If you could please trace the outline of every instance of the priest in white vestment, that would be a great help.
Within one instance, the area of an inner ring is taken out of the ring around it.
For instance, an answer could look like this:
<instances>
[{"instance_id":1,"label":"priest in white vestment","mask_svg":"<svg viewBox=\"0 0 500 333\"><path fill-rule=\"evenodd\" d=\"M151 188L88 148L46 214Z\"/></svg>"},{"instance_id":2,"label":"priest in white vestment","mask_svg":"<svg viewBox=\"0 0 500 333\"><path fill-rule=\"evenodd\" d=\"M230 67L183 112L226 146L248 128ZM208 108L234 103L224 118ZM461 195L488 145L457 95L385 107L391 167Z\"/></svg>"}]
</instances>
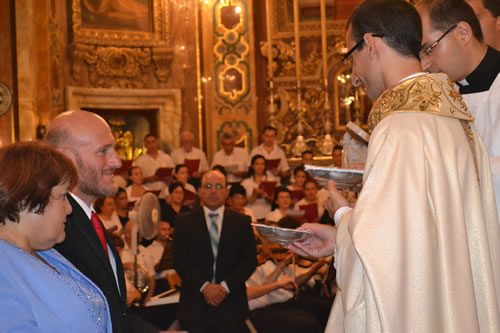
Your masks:
<instances>
[{"instance_id":1,"label":"priest in white vestment","mask_svg":"<svg viewBox=\"0 0 500 333\"><path fill-rule=\"evenodd\" d=\"M417 5L417 9L421 15L423 28L423 48L421 54L421 60L424 70L431 72L442 72L447 74L451 80L456 82L467 106L474 118L474 125L482 139L488 152L496 195L496 205L500 207L500 52L487 45L483 39L478 18L471 7L463 0L420 0ZM451 31L435 47L431 48L435 41L449 29ZM442 47L437 47L440 43Z\"/></svg>"},{"instance_id":2,"label":"priest in white vestment","mask_svg":"<svg viewBox=\"0 0 500 333\"><path fill-rule=\"evenodd\" d=\"M330 182L329 212L334 213L337 229L317 224L306 224L300 228L314 231L314 235L302 243L294 243L290 248L302 254L324 256L335 252L338 290L326 332L500 332L500 227L497 222L496 207L488 156L483 143L472 123L473 118L446 74L422 74L418 56L421 40L421 24L417 11L404 0L367 0L356 9L348 22L347 45L351 50L345 55L352 64L352 81L354 86L364 85L369 97L377 100L368 118L372 133L369 145L362 190L354 210L347 207L348 203Z\"/></svg>"}]
</instances>

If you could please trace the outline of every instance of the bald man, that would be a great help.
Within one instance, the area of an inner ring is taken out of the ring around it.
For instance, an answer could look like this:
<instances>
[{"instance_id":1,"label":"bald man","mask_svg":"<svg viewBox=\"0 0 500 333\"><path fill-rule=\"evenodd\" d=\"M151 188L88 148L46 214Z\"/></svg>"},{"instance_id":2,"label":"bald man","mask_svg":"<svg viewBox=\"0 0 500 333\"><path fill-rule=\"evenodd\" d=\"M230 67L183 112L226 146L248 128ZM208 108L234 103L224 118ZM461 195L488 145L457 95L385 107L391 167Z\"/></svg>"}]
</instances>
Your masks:
<instances>
[{"instance_id":1,"label":"bald man","mask_svg":"<svg viewBox=\"0 0 500 333\"><path fill-rule=\"evenodd\" d=\"M190 178L199 178L202 172L207 171L209 168L206 156L204 152L198 148L194 147L194 136L191 132L187 131L183 131L180 136L180 142L181 146L173 151L172 150L171 156L173 161L175 165L182 164L186 164L186 160L199 160L199 165L198 169L191 172L190 168Z\"/></svg>"},{"instance_id":2,"label":"bald man","mask_svg":"<svg viewBox=\"0 0 500 333\"><path fill-rule=\"evenodd\" d=\"M226 180L223 174L215 169L203 174L199 191L202 207L177 216L174 237L174 266L182 281L181 292L178 310L178 318L183 329L191 333L226 332L249 332L243 321L249 317L249 311L245 283L255 269L257 263L256 256L256 247L249 217L225 208L224 204L228 195Z\"/></svg>"},{"instance_id":3,"label":"bald man","mask_svg":"<svg viewBox=\"0 0 500 333\"><path fill-rule=\"evenodd\" d=\"M77 169L79 178L76 186L68 199L72 207L72 213L68 216L66 224L66 237L65 241L57 245L56 249L84 274L98 286L104 294L109 305L113 329L113 333L148 332L158 332L158 330L128 313L126 299L126 289L122 263L118 254L101 222L97 219L92 203L97 196L107 197L114 196L115 191L112 181L114 171L121 166L121 161L115 150L115 140L108 125L105 120L96 114L84 111L77 110L64 112L55 117L50 124L45 140L51 145L73 160Z\"/></svg>"}]
</instances>

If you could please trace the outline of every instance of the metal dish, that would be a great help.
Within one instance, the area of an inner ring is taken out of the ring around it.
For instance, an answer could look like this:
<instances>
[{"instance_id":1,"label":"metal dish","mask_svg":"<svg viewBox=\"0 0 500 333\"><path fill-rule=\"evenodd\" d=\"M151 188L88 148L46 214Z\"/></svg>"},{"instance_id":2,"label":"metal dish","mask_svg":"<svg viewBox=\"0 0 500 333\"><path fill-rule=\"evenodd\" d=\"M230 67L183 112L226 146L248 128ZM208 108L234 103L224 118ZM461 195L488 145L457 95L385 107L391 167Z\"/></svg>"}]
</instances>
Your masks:
<instances>
[{"instance_id":1,"label":"metal dish","mask_svg":"<svg viewBox=\"0 0 500 333\"><path fill-rule=\"evenodd\" d=\"M344 189L357 190L361 189L355 185L361 184L363 179L363 170L330 168L306 165L305 168L306 172L310 173L320 184L324 186L327 185L329 179L333 179L338 189Z\"/></svg>"},{"instance_id":2,"label":"metal dish","mask_svg":"<svg viewBox=\"0 0 500 333\"><path fill-rule=\"evenodd\" d=\"M311 236L313 232L309 230L299 230L283 228L271 226L260 224L252 224L252 226L256 227L261 236L265 239L271 242L283 245L293 244L296 241L302 241Z\"/></svg>"}]
</instances>

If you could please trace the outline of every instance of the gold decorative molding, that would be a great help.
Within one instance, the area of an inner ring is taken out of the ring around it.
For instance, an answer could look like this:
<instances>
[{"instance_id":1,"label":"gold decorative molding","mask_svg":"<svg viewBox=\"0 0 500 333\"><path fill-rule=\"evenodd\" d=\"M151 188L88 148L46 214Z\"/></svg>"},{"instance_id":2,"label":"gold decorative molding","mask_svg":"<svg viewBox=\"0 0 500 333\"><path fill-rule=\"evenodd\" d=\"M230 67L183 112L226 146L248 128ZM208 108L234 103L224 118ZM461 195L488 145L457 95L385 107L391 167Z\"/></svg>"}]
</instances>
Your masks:
<instances>
[{"instance_id":1,"label":"gold decorative molding","mask_svg":"<svg viewBox=\"0 0 500 333\"><path fill-rule=\"evenodd\" d=\"M323 68L321 55L317 46L319 42L319 37L301 38L309 42L310 51L304 53L308 55L301 63L301 102L300 109L297 105L297 82L295 72L295 44L289 40L273 40L273 65L274 83L276 91L275 99L276 111L271 117L276 120L272 123L278 130L277 141L286 152L288 157L294 155L293 149L294 143L300 131L297 119L301 119L301 127L307 148L311 150L317 155L322 155L322 139L324 135L329 134L332 128L327 129L327 122L334 125L335 130L345 131L339 124L340 116L337 114L341 111L338 105L339 98L333 96L334 89L333 82L329 84L329 100L335 102L329 103L330 107L325 112L325 92L322 74ZM343 37L339 35L329 35L327 53L328 64L327 73L333 74L343 65L341 61L341 51L345 44ZM260 54L265 57L267 53L268 42L261 42ZM333 137L334 144L339 143Z\"/></svg>"},{"instance_id":2,"label":"gold decorative molding","mask_svg":"<svg viewBox=\"0 0 500 333\"><path fill-rule=\"evenodd\" d=\"M72 0L73 58L72 75L75 80L81 79L82 71L86 68L88 72L89 81L94 87L144 88L149 71L153 71L157 80L163 82L167 81L170 71L169 69L173 55L173 50L170 46L170 40L168 27L169 7L169 0L149 0L147 5L137 2L126 5L119 3L118 8L105 8L104 2L98 3L79 0Z\"/></svg>"},{"instance_id":3,"label":"gold decorative molding","mask_svg":"<svg viewBox=\"0 0 500 333\"><path fill-rule=\"evenodd\" d=\"M60 42L58 37L59 25L56 17L55 16L55 8L52 8L51 13L52 11L53 16L49 18L49 31L50 55L51 89L52 109L58 112L62 111L63 107L63 91L62 64L60 46Z\"/></svg>"},{"instance_id":4,"label":"gold decorative molding","mask_svg":"<svg viewBox=\"0 0 500 333\"><path fill-rule=\"evenodd\" d=\"M163 47L152 47L152 59L156 69L155 72L158 81L163 82L167 80L169 73L169 69L171 61L172 61L173 53L171 48Z\"/></svg>"},{"instance_id":5,"label":"gold decorative molding","mask_svg":"<svg viewBox=\"0 0 500 333\"><path fill-rule=\"evenodd\" d=\"M88 64L89 80L93 86L98 87L143 88L146 81L145 67L151 64L151 50L146 48L111 47L78 45L73 53L74 57L73 76L76 80L79 76L80 70L81 64Z\"/></svg>"},{"instance_id":6,"label":"gold decorative molding","mask_svg":"<svg viewBox=\"0 0 500 333\"><path fill-rule=\"evenodd\" d=\"M292 0L276 0L272 2L272 35L273 39L290 39L294 37L293 13L289 12L289 6L291 6ZM300 37L317 37L321 36L321 24L319 18L300 22L299 23ZM327 20L326 27L329 35L337 35L341 36L345 35L345 20Z\"/></svg>"},{"instance_id":7,"label":"gold decorative molding","mask_svg":"<svg viewBox=\"0 0 500 333\"><path fill-rule=\"evenodd\" d=\"M203 27L212 27L203 31L202 49L201 56L203 60L203 71L200 78L203 89L203 99L205 114L203 130L205 131L207 154L210 158L220 147L220 135L225 132L232 132L244 145L246 149L251 149L256 143L257 122L256 99L255 60L253 20L253 0L217 0L219 1L200 2L201 22Z\"/></svg>"}]
</instances>

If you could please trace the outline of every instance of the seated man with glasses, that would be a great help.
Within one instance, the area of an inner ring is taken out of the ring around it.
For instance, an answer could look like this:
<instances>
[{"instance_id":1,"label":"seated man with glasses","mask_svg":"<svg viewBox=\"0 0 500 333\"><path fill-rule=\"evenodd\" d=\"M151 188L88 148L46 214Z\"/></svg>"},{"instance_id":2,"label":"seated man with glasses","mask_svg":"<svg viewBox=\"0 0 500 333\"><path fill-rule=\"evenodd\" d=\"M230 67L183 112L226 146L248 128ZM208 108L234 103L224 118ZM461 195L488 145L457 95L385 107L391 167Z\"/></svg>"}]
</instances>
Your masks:
<instances>
[{"instance_id":1,"label":"seated man with glasses","mask_svg":"<svg viewBox=\"0 0 500 333\"><path fill-rule=\"evenodd\" d=\"M219 170L211 170L202 175L199 193L202 206L190 212L177 216L174 237L174 266L182 281L180 299L178 309L178 318L183 329L192 333L201 332L248 332L245 321L250 315L247 299L245 283L257 266L256 246L251 225L250 217L225 208L224 204L228 195L225 176Z\"/></svg>"},{"instance_id":2,"label":"seated man with glasses","mask_svg":"<svg viewBox=\"0 0 500 333\"><path fill-rule=\"evenodd\" d=\"M457 84L467 106L475 119L474 124L486 146L490 159L496 195L496 205L500 208L500 62L500 52L484 43L480 23L473 10L464 0L422 0L416 6L422 19L423 31L423 47L420 54L424 69L430 72L444 72Z\"/></svg>"},{"instance_id":3,"label":"seated man with glasses","mask_svg":"<svg viewBox=\"0 0 500 333\"><path fill-rule=\"evenodd\" d=\"M325 205L338 228L317 224L304 224L298 229L314 231L304 242L296 242L288 247L299 253L321 257L335 253L336 279L339 289L325 332L500 332L500 227L498 223L488 158L484 145L473 124L473 118L446 73L427 74L422 72L419 56L422 43L422 24L417 10L405 0L365 0L354 12L347 22L346 45L357 50L351 52L353 86L365 86L368 97L376 100L368 118L371 134L362 188L354 210L331 180L329 184L329 199Z\"/></svg>"}]
</instances>

